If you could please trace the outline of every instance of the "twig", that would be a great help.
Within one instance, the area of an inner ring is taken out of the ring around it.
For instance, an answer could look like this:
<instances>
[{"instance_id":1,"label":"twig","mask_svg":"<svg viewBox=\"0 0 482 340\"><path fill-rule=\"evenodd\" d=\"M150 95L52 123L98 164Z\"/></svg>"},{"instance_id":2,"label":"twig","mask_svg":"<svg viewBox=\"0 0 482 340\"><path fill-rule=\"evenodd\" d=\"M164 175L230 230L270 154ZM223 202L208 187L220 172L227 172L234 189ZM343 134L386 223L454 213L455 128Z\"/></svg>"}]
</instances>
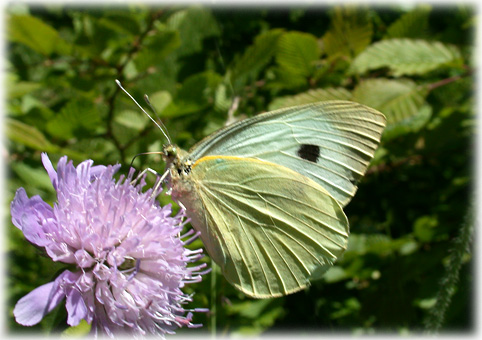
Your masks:
<instances>
[{"instance_id":1,"label":"twig","mask_svg":"<svg viewBox=\"0 0 482 340\"><path fill-rule=\"evenodd\" d=\"M162 15L163 11L159 10L152 14L148 23L145 30L136 38L131 47L127 53L123 63L115 67L117 71L116 79L120 81L124 80L123 72L125 68L128 63L133 57L141 48L144 40L148 34L152 29L156 20ZM115 107L114 103L117 96L120 90L119 86L115 86L114 92L107 99L108 109L109 107L107 118L107 129L106 136L110 138L113 142L120 154L120 159L125 163L125 151L131 143L128 142L123 145L115 136L113 132L113 127Z\"/></svg>"}]
</instances>

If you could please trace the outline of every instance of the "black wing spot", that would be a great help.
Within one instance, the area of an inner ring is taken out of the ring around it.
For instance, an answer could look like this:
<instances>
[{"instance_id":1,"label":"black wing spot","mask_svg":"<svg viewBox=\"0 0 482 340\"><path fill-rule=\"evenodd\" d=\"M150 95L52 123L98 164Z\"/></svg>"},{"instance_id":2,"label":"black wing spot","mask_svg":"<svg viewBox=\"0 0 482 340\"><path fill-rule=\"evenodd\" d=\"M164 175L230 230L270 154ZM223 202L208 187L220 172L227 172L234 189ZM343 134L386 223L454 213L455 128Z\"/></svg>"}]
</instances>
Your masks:
<instances>
[{"instance_id":1,"label":"black wing spot","mask_svg":"<svg viewBox=\"0 0 482 340\"><path fill-rule=\"evenodd\" d=\"M302 144L298 150L297 155L303 159L316 163L317 162L320 155L320 147L316 145L306 144Z\"/></svg>"}]
</instances>

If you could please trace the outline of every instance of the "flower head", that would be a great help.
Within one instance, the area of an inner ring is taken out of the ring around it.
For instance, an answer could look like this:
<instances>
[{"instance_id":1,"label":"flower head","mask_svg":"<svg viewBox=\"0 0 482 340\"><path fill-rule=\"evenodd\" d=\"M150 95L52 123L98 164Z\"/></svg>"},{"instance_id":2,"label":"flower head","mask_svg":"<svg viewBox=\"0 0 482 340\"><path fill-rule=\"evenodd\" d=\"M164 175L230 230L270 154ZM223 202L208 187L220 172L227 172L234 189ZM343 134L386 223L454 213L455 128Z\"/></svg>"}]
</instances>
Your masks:
<instances>
[{"instance_id":1,"label":"flower head","mask_svg":"<svg viewBox=\"0 0 482 340\"><path fill-rule=\"evenodd\" d=\"M76 167L64 157L60 159L55 171L47 155L42 153L42 160L57 193L57 201L53 208L37 196L29 198L23 188L19 188L11 205L12 223L22 231L27 240L44 249L53 260L70 264L76 270L65 270L53 281L37 288L18 301L14 310L16 321L23 325L30 326L36 324L65 298L69 325L75 326L83 319L92 324L92 330L112 336L123 331L139 335L173 333L176 328L183 326L193 327L200 326L191 323L192 313L185 310L182 306L192 299L180 289L187 283L201 281L203 265L187 267L189 263L199 260L202 256L202 250L190 251L183 246L198 235L194 233L188 241L181 241L184 237L193 234L192 230L183 236L178 237L185 222L183 213L173 217L170 205L161 208L155 199L158 193L152 189L142 192L145 183L143 177L136 186L131 183L134 171L116 181L113 176L120 166L93 166L93 160L84 161ZM206 311L201 308L193 311Z\"/></svg>"}]
</instances>

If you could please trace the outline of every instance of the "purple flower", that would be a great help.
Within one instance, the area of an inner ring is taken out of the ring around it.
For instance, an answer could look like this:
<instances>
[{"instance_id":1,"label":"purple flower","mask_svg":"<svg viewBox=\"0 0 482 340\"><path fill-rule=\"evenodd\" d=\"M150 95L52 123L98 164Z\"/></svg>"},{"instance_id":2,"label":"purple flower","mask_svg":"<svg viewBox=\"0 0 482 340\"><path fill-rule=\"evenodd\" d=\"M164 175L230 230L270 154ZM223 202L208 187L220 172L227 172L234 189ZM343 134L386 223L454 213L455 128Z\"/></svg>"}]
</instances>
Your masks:
<instances>
[{"instance_id":1,"label":"purple flower","mask_svg":"<svg viewBox=\"0 0 482 340\"><path fill-rule=\"evenodd\" d=\"M174 333L175 329L182 326L193 327L201 326L191 323L193 311L206 311L202 309L187 310L182 307L192 298L181 291L185 283L200 282L204 264L187 267L189 263L197 261L203 256L201 248L193 252L183 247L198 236L191 230L183 236L178 236L186 222L182 213L172 217L171 205L160 207L155 199L159 193L152 189L142 192L145 183L143 177L136 186L131 183L134 172L132 168L127 178L123 176L116 182L113 176L120 166L92 166L93 160L84 161L75 168L70 160L67 164L67 156L59 160L56 173L46 153L42 155L42 160L57 193L57 201L53 208L37 196L29 198L23 188L18 189L11 206L12 221L15 226L22 230L27 240L44 249L53 260L70 264L75 270L65 270L53 281L37 288L19 300L14 309L15 320L22 325L29 326L36 324L65 298L69 325L75 326L83 319L92 324L92 332L110 335L126 332L138 335ZM185 236L192 236L187 241L181 241Z\"/></svg>"}]
</instances>

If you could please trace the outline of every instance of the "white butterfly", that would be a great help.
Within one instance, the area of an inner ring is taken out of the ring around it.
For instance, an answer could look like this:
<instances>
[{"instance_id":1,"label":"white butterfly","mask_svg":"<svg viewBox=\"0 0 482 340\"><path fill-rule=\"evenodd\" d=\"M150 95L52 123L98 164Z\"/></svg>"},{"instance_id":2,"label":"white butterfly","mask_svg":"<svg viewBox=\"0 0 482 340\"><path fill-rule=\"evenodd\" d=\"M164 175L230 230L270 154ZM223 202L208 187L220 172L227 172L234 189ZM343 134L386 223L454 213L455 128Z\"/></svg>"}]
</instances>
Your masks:
<instances>
[{"instance_id":1,"label":"white butterfly","mask_svg":"<svg viewBox=\"0 0 482 340\"><path fill-rule=\"evenodd\" d=\"M363 176L379 143L386 119L380 112L356 103L345 101L328 101L282 109L258 115L222 129L202 140L187 152L171 144L164 147L163 156L167 164L167 179L173 199L184 206L194 228L201 232L200 236L209 255L220 267L226 279L237 288L251 297L260 298L276 297L296 292L308 286L310 278L318 277L328 269L345 250L349 233L348 221L342 209L355 194L357 181Z\"/></svg>"}]
</instances>

